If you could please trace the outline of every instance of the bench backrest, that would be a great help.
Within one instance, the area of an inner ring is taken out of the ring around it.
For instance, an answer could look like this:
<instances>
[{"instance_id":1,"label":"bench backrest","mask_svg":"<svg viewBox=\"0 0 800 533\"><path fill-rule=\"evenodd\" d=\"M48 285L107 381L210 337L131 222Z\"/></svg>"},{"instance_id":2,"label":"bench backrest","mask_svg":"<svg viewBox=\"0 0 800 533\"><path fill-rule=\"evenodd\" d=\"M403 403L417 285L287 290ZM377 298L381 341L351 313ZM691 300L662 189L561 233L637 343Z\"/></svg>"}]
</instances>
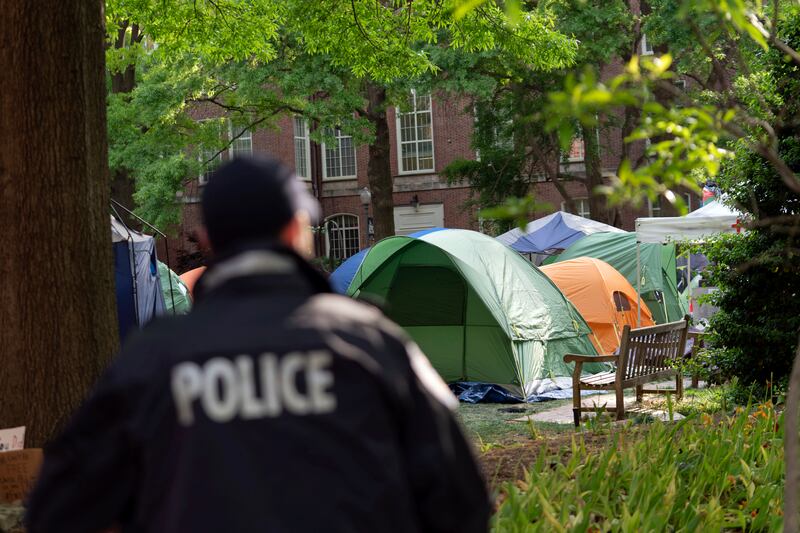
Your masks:
<instances>
[{"instance_id":1,"label":"bench backrest","mask_svg":"<svg viewBox=\"0 0 800 533\"><path fill-rule=\"evenodd\" d=\"M633 329L628 325L624 327L620 345L620 367L624 372L618 374L621 379L626 380L667 370L672 368L671 362L683 358L688 330L688 316L684 320L655 326Z\"/></svg>"}]
</instances>

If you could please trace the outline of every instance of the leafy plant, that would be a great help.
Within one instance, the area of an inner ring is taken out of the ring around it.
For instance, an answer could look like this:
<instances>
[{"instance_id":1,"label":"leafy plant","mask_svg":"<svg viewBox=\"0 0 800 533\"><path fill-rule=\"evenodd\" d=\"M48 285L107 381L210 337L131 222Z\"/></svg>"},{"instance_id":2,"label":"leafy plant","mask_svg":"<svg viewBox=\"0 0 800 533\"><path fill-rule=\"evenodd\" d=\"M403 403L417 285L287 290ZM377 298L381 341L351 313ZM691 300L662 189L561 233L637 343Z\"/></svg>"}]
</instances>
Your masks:
<instances>
[{"instance_id":1,"label":"leafy plant","mask_svg":"<svg viewBox=\"0 0 800 533\"><path fill-rule=\"evenodd\" d=\"M642 439L629 444L623 431L618 433L604 450L589 453L580 435L573 440L571 458L563 464L544 452L522 482L505 485L506 497L492 521L495 531L613 531L718 530L775 531L782 526L783 453L782 442L783 420L770 401L752 408L743 408L731 416L719 419L705 414L668 425L656 421Z\"/></svg>"}]
</instances>

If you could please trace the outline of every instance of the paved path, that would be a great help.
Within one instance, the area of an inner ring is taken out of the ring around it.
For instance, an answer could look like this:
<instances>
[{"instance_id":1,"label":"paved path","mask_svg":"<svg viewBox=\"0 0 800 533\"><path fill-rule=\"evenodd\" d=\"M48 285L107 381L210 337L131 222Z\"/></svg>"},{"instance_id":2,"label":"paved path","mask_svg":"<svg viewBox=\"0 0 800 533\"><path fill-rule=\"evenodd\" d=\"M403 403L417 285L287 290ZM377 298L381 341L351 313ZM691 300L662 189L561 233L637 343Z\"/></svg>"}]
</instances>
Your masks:
<instances>
[{"instance_id":1,"label":"paved path","mask_svg":"<svg viewBox=\"0 0 800 533\"><path fill-rule=\"evenodd\" d=\"M573 424L573 413L571 403L512 420L516 422L526 422L530 421L566 424ZM662 410L648 409L636 403L633 388L626 392L625 397L626 417L631 418L639 414L643 414L666 421L670 418L667 412ZM615 405L615 393L586 396L582 400L582 407L600 407L606 404L610 406ZM669 389L674 388L675 382L671 380L648 385L648 388ZM685 390L691 387L691 379L685 378L684 383ZM673 420L679 420L685 417L673 411ZM582 414L591 417L596 415L592 412ZM705 384L700 382L700 388L704 388ZM646 398L651 395L645 395Z\"/></svg>"}]
</instances>

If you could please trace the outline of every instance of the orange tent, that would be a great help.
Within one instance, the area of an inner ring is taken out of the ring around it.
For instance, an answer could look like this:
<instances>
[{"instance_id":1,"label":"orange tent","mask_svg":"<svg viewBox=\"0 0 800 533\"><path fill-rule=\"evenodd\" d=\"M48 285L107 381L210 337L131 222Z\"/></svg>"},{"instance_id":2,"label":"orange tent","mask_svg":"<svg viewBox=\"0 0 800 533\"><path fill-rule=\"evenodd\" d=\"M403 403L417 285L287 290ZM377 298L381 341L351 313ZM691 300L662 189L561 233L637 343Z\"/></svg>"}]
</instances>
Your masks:
<instances>
[{"instance_id":1,"label":"orange tent","mask_svg":"<svg viewBox=\"0 0 800 533\"><path fill-rule=\"evenodd\" d=\"M611 354L617 350L624 325L628 324L633 328L637 327L637 293L624 276L606 262L588 257L581 257L544 266L540 268L558 287L580 312L594 333L591 339L600 354ZM641 327L654 325L652 315L646 304L641 301Z\"/></svg>"},{"instance_id":2,"label":"orange tent","mask_svg":"<svg viewBox=\"0 0 800 533\"><path fill-rule=\"evenodd\" d=\"M193 300L193 293L194 287L197 281L200 277L205 271L207 267L203 266L188 271L178 276L188 289L190 295Z\"/></svg>"}]
</instances>

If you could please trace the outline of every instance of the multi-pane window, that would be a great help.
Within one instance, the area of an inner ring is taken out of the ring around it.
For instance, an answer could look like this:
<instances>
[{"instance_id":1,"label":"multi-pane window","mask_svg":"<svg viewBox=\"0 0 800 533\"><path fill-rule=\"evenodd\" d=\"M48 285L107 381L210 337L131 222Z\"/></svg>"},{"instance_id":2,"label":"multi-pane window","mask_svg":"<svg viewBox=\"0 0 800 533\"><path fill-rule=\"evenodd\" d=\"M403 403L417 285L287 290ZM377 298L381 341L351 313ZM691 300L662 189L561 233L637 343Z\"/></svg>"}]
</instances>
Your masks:
<instances>
[{"instance_id":1,"label":"multi-pane window","mask_svg":"<svg viewBox=\"0 0 800 533\"><path fill-rule=\"evenodd\" d=\"M344 134L338 128L334 129L326 128L325 132L328 137L335 139L333 144L324 144L325 159L324 163L324 179L356 178L356 159L355 148L351 137Z\"/></svg>"},{"instance_id":2,"label":"multi-pane window","mask_svg":"<svg viewBox=\"0 0 800 533\"><path fill-rule=\"evenodd\" d=\"M294 139L295 161L295 172L298 177L306 180L310 179L310 143L308 125L304 118L295 116L294 119Z\"/></svg>"},{"instance_id":3,"label":"multi-pane window","mask_svg":"<svg viewBox=\"0 0 800 533\"><path fill-rule=\"evenodd\" d=\"M207 183L210 176L223 162L242 156L251 156L253 152L252 133L244 127L234 126L229 120L222 122L217 119L209 119L214 121L217 131L216 135L219 139L222 146L203 147L199 150L198 159L202 165L202 169L199 179L201 185ZM227 149L223 148L227 142Z\"/></svg>"},{"instance_id":4,"label":"multi-pane window","mask_svg":"<svg viewBox=\"0 0 800 533\"><path fill-rule=\"evenodd\" d=\"M661 196L658 196L655 201L648 200L648 209L650 217L658 217L662 216L662 209Z\"/></svg>"},{"instance_id":5,"label":"multi-pane window","mask_svg":"<svg viewBox=\"0 0 800 533\"><path fill-rule=\"evenodd\" d=\"M199 181L201 185L205 185L208 181L211 175L222 163L222 154L217 149L201 149L199 153L198 159L202 167L199 177Z\"/></svg>"},{"instance_id":6,"label":"multi-pane window","mask_svg":"<svg viewBox=\"0 0 800 533\"><path fill-rule=\"evenodd\" d=\"M252 133L244 127L236 126L229 122L229 139L231 139L229 150L229 154L231 159L242 156L252 156L253 151L252 140Z\"/></svg>"},{"instance_id":7,"label":"multi-pane window","mask_svg":"<svg viewBox=\"0 0 800 533\"><path fill-rule=\"evenodd\" d=\"M328 250L328 257L339 260L343 260L348 258L358 252L360 248L359 221L357 216L348 214L341 214L332 216L326 219L324 226L326 230Z\"/></svg>"},{"instance_id":8,"label":"multi-pane window","mask_svg":"<svg viewBox=\"0 0 800 533\"><path fill-rule=\"evenodd\" d=\"M573 201L576 207L577 215L586 218L590 218L590 214L589 202L588 198L575 198ZM567 211L566 206L566 202L562 202L561 207L561 211Z\"/></svg>"},{"instance_id":9,"label":"multi-pane window","mask_svg":"<svg viewBox=\"0 0 800 533\"><path fill-rule=\"evenodd\" d=\"M431 95L418 95L413 90L409 99L408 111L404 112L397 110L397 121L399 152L399 164L401 173L407 173L434 170L434 160L432 117Z\"/></svg>"},{"instance_id":10,"label":"multi-pane window","mask_svg":"<svg viewBox=\"0 0 800 533\"><path fill-rule=\"evenodd\" d=\"M219 146L202 146L198 152L198 160L201 166L201 170L199 176L199 182L202 186L207 183L212 173L223 163L224 157L224 150ZM220 145L224 137L223 123L218 120L209 123L213 130L212 135L220 140Z\"/></svg>"}]
</instances>

